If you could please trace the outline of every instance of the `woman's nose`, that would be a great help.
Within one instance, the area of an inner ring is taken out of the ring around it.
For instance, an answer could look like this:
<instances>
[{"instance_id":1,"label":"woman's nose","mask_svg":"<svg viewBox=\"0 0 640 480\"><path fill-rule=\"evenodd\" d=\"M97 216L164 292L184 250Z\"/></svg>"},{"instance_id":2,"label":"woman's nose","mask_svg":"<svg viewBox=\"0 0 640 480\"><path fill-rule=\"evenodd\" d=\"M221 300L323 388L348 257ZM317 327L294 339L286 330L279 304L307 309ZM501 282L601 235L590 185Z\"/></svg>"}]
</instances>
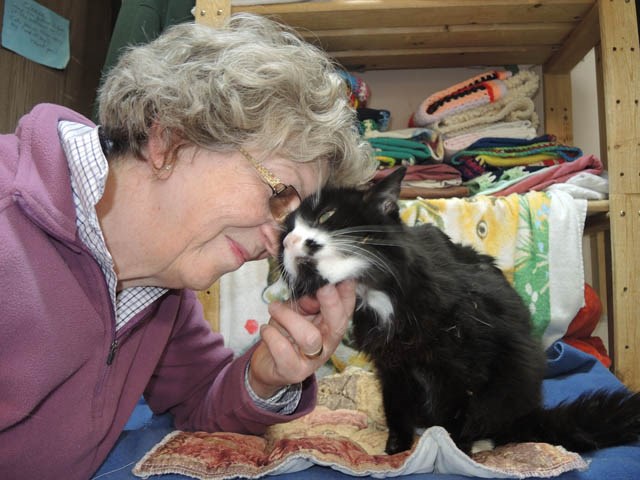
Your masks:
<instances>
[{"instance_id":1,"label":"woman's nose","mask_svg":"<svg viewBox=\"0 0 640 480\"><path fill-rule=\"evenodd\" d=\"M279 252L280 248L280 239L281 231L276 224L272 222L269 222L264 224L260 227L265 241L265 247L268 253L272 256L277 256Z\"/></svg>"}]
</instances>

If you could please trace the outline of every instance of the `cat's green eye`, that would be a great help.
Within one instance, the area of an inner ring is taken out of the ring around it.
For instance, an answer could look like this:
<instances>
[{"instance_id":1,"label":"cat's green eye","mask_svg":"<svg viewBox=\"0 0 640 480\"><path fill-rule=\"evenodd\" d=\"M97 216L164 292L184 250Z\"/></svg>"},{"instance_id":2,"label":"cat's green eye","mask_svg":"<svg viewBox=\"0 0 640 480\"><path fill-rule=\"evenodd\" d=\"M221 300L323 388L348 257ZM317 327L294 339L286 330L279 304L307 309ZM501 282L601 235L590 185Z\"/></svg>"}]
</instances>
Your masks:
<instances>
[{"instance_id":1,"label":"cat's green eye","mask_svg":"<svg viewBox=\"0 0 640 480\"><path fill-rule=\"evenodd\" d=\"M323 224L334 214L336 210L334 209L323 212L320 216L319 215L318 222L319 224Z\"/></svg>"}]
</instances>

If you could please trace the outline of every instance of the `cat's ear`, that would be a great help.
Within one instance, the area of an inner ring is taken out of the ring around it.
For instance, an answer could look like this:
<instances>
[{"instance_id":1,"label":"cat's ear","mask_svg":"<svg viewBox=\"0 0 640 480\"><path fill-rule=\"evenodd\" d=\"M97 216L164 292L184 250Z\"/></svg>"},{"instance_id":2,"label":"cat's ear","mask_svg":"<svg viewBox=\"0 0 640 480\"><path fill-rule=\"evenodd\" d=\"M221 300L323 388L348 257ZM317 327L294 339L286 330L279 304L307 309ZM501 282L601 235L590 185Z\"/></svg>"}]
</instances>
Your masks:
<instances>
[{"instance_id":1,"label":"cat's ear","mask_svg":"<svg viewBox=\"0 0 640 480\"><path fill-rule=\"evenodd\" d=\"M400 195L401 183L406 171L406 167L400 167L374 185L368 190L364 197L367 202L377 202L382 213L386 215L393 213L398 213L399 208L397 203Z\"/></svg>"}]
</instances>

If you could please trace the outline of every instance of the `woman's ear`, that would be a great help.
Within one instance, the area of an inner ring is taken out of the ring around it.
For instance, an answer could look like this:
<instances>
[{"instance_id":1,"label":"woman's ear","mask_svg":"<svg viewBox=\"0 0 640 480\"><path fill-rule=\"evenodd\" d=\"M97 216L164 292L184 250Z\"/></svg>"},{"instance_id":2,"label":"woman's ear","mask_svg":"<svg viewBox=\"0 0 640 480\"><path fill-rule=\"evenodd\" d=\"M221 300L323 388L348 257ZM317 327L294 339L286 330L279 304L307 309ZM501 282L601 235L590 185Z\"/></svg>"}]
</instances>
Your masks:
<instances>
[{"instance_id":1,"label":"woman's ear","mask_svg":"<svg viewBox=\"0 0 640 480\"><path fill-rule=\"evenodd\" d=\"M169 139L167 138L166 129L161 128L155 121L149 130L146 147L146 161L149 163L153 170L157 172L165 169L168 162L168 155L170 148L169 143Z\"/></svg>"},{"instance_id":2,"label":"woman's ear","mask_svg":"<svg viewBox=\"0 0 640 480\"><path fill-rule=\"evenodd\" d=\"M147 142L145 159L150 165L156 174L162 177L166 177L171 171L175 164L178 150L184 143L181 137L168 128L161 128L155 121L149 131Z\"/></svg>"}]
</instances>

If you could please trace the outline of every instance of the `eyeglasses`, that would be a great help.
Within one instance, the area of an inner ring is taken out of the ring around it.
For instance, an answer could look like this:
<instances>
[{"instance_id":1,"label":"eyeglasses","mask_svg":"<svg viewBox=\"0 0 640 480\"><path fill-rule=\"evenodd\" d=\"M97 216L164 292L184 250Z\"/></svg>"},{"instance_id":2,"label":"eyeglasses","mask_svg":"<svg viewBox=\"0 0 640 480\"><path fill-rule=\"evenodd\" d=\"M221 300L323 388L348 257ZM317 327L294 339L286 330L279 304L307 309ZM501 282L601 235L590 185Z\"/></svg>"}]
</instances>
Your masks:
<instances>
[{"instance_id":1,"label":"eyeglasses","mask_svg":"<svg viewBox=\"0 0 640 480\"><path fill-rule=\"evenodd\" d=\"M298 192L294 186L290 185L286 185L275 175L254 158L244 149L240 146L239 150L242 155L251 163L265 183L267 183L273 192L269 200L269 207L272 216L277 223L283 223L287 215L297 208L300 204L302 200Z\"/></svg>"}]
</instances>

